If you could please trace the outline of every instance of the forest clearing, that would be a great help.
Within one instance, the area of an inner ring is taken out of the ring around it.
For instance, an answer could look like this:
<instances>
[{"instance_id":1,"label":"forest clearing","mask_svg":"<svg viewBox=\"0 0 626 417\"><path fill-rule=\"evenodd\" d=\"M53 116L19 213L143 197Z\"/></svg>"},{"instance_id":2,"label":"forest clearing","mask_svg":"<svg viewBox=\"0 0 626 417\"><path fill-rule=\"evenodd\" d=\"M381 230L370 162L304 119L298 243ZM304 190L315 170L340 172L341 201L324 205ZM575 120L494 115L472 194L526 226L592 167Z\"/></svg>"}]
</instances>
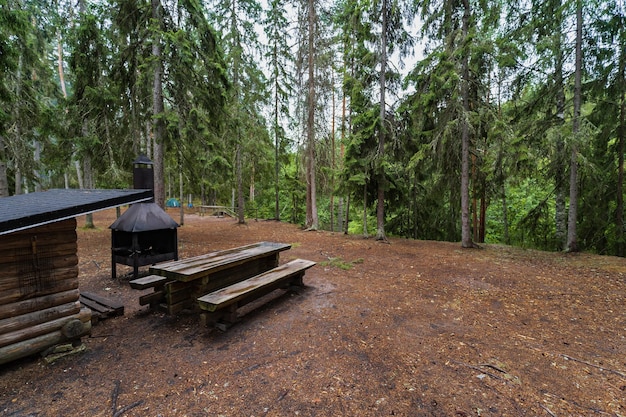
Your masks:
<instances>
[{"instance_id":1,"label":"forest clearing","mask_svg":"<svg viewBox=\"0 0 626 417\"><path fill-rule=\"evenodd\" d=\"M93 327L91 336L83 339L86 350L49 363L36 356L3 365L0 371L0 413L4 416L308 416L551 416L626 415L626 259L582 253L551 253L499 245L485 245L480 249L464 249L457 243L390 238L388 244L341 233L303 230L293 224L250 220L243 226L231 218L188 214L179 232L180 258L261 241L284 242L293 247L281 257L281 263L300 256L318 262L304 277L305 289L296 293L280 293L244 316L242 321L225 332L200 326L198 313L186 312L169 316L138 305L139 292L130 288L126 276L111 280L109 226L115 219L115 209L93 214L97 230L83 229L84 219L79 219L78 238L80 289L120 300L125 304L124 316L105 319Z\"/></svg>"}]
</instances>

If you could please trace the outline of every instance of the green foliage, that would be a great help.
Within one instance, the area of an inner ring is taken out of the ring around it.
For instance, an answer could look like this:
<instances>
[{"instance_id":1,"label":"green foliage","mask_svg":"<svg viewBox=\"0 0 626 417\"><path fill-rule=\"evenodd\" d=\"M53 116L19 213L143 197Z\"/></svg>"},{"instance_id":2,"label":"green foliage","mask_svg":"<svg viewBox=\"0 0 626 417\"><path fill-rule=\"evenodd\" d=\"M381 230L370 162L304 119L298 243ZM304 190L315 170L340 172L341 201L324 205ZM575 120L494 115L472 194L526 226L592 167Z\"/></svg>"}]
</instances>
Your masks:
<instances>
[{"instance_id":1,"label":"green foliage","mask_svg":"<svg viewBox=\"0 0 626 417\"><path fill-rule=\"evenodd\" d=\"M578 232L581 249L626 256L623 178L618 175L625 145L626 37L624 4L615 0L585 2L584 97L581 131L572 135L573 46L566 34L574 24L574 3L557 0L540 2L470 1L469 34L462 33L464 4L456 0L434 0L416 3L395 1L339 0L328 11L320 6L317 68L316 151L319 220L321 228L337 230L340 197L345 211L349 197L349 234L375 230L378 184L383 184L386 234L417 239L460 240L461 134L465 123L470 128L472 214L477 216L476 232L480 227L480 203L485 202L485 241L554 250L562 247L556 218L565 213L571 147L578 149L579 183ZM298 88L305 81L292 76L309 63L294 50L306 50L306 40L288 19L293 6L272 0L263 14L261 2L217 0L207 3L191 0L162 2L163 22L154 21L148 1L114 0L85 4L71 16L68 4L5 0L0 3L0 160L7 165L9 190L53 186L78 185L73 163L91 164L95 187L124 188L130 184L130 160L151 148L153 58L151 49L155 33L162 43L164 111L156 116L165 126L165 170L167 189L177 198L182 177L183 192L204 203L230 205L233 189L240 185L248 216L285 219L302 226L305 222L306 183L301 118L307 94ZM380 104L382 16L390 23L385 52L422 52L403 78L392 68L386 72L386 113L381 121ZM401 22L419 15L421 44L413 46ZM67 99L62 97L57 44L60 41ZM468 108L463 103L463 82L468 81ZM335 259L328 265L339 267L354 264ZM402 84L406 91L397 97L390 94ZM331 99L335 99L335 114L331 115ZM384 153L378 147L383 132ZM260 25L266 36L257 36Z\"/></svg>"},{"instance_id":2,"label":"green foliage","mask_svg":"<svg viewBox=\"0 0 626 417\"><path fill-rule=\"evenodd\" d=\"M320 265L326 267L331 267L340 269L345 270L349 270L353 268L355 264L360 264L364 262L363 258L359 258L355 260L349 262L345 261L340 257L331 257L326 261L320 262Z\"/></svg>"}]
</instances>

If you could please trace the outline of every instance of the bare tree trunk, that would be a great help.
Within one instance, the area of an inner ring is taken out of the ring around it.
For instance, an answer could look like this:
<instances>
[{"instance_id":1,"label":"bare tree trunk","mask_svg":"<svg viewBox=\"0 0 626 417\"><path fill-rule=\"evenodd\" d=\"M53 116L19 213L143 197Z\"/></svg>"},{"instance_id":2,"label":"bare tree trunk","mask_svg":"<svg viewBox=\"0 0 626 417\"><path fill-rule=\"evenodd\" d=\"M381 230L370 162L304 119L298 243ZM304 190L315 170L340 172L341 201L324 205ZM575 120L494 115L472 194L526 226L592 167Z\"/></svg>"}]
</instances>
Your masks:
<instances>
[{"instance_id":1,"label":"bare tree trunk","mask_svg":"<svg viewBox=\"0 0 626 417\"><path fill-rule=\"evenodd\" d=\"M0 197L5 197L9 196L8 183L6 164L5 162L1 161L0 162Z\"/></svg>"},{"instance_id":2,"label":"bare tree trunk","mask_svg":"<svg viewBox=\"0 0 626 417\"><path fill-rule=\"evenodd\" d=\"M163 70L160 29L162 20L161 15L161 5L159 0L151 0L152 17L159 27L153 34L152 53L155 62L153 81L153 128L154 150L153 160L154 176L154 200L160 207L164 208L165 199L164 168L164 155L165 127L164 122L161 118L164 112L163 89L162 84Z\"/></svg>"},{"instance_id":3,"label":"bare tree trunk","mask_svg":"<svg viewBox=\"0 0 626 417\"><path fill-rule=\"evenodd\" d=\"M274 169L275 179L275 209L274 218L276 221L280 220L279 197L279 166L280 168L279 159L280 140L279 117L279 77L275 75L274 80L274 125L275 147L275 164ZM273 49L273 59L275 63L278 59L277 44L274 42Z\"/></svg>"},{"instance_id":4,"label":"bare tree trunk","mask_svg":"<svg viewBox=\"0 0 626 417\"><path fill-rule=\"evenodd\" d=\"M504 182L502 184L502 202L503 218L504 240L505 244L509 245L510 243L509 227L508 216L508 207L506 195L506 188Z\"/></svg>"},{"instance_id":5,"label":"bare tree trunk","mask_svg":"<svg viewBox=\"0 0 626 417\"><path fill-rule=\"evenodd\" d=\"M620 112L620 124L618 130L618 171L617 194L616 220L617 242L618 242L617 255L622 257L625 255L624 244L624 219L623 215L624 205L623 193L624 173L624 158L625 136L626 127L625 124L626 103L624 90L622 90Z\"/></svg>"},{"instance_id":6,"label":"bare tree trunk","mask_svg":"<svg viewBox=\"0 0 626 417\"><path fill-rule=\"evenodd\" d=\"M4 149L4 138L0 135L0 197L5 197L9 196L8 182L7 171L7 166L5 161L6 155Z\"/></svg>"},{"instance_id":7,"label":"bare tree trunk","mask_svg":"<svg viewBox=\"0 0 626 417\"><path fill-rule=\"evenodd\" d=\"M184 226L184 208L185 204L184 197L184 190L183 173L183 169L182 156L179 150L178 164L179 182L179 195L180 205L179 209L180 221L180 226Z\"/></svg>"},{"instance_id":8,"label":"bare tree trunk","mask_svg":"<svg viewBox=\"0 0 626 417\"><path fill-rule=\"evenodd\" d=\"M624 79L626 70L626 52L623 47L620 52L619 65L619 79L618 83L621 87L621 94L620 113L618 131L618 178L616 190L617 196L616 219L616 227L617 255L622 257L626 255L624 236L624 201L623 196L624 174L624 156L626 128L626 80ZM619 39L624 39L624 25L620 25L620 35Z\"/></svg>"},{"instance_id":9,"label":"bare tree trunk","mask_svg":"<svg viewBox=\"0 0 626 417\"><path fill-rule=\"evenodd\" d=\"M33 160L34 158L35 168L33 174L35 181L35 192L42 192L41 175L39 169L41 158L41 143L36 140L33 142L34 148L34 153Z\"/></svg>"},{"instance_id":10,"label":"bare tree trunk","mask_svg":"<svg viewBox=\"0 0 626 417\"><path fill-rule=\"evenodd\" d=\"M245 224L245 217L243 189L242 163L241 148L241 139L239 139L237 143L236 154L236 166L237 188L237 194L238 208L237 212L238 216L238 224Z\"/></svg>"},{"instance_id":11,"label":"bare tree trunk","mask_svg":"<svg viewBox=\"0 0 626 417\"><path fill-rule=\"evenodd\" d=\"M15 172L15 195L18 195L23 194L23 178L21 170L19 167L16 167Z\"/></svg>"},{"instance_id":12,"label":"bare tree trunk","mask_svg":"<svg viewBox=\"0 0 626 417\"><path fill-rule=\"evenodd\" d=\"M363 237L368 239L369 235L368 231L367 212L367 205L368 207L367 200L367 184L364 184L363 187Z\"/></svg>"},{"instance_id":13,"label":"bare tree trunk","mask_svg":"<svg viewBox=\"0 0 626 417\"><path fill-rule=\"evenodd\" d=\"M63 57L62 42L61 33L57 31L57 54L58 72L60 83L60 85L64 98L67 98L67 94L65 81L64 74Z\"/></svg>"},{"instance_id":14,"label":"bare tree trunk","mask_svg":"<svg viewBox=\"0 0 626 417\"><path fill-rule=\"evenodd\" d=\"M558 22L559 28L557 35L557 43L555 46L555 73L556 103L558 136L556 144L555 188L555 219L557 250L562 250L566 248L567 228L566 195L566 185L565 178L566 174L565 157L565 144L561 133L562 127L565 123L565 95L563 77L563 65L562 36L560 31L563 17L560 8L561 4L558 1L556 18Z\"/></svg>"},{"instance_id":15,"label":"bare tree trunk","mask_svg":"<svg viewBox=\"0 0 626 417\"><path fill-rule=\"evenodd\" d=\"M577 143L580 130L580 117L582 96L581 89L582 67L582 27L583 23L582 12L582 4L581 0L577 0L576 5L576 18L577 22L576 29L576 48L575 71L574 100L574 109L572 133L574 137L571 150L570 169L570 198L568 216L568 225L567 248L567 252L575 252L579 251L577 239L577 215L578 193L578 148Z\"/></svg>"},{"instance_id":16,"label":"bare tree trunk","mask_svg":"<svg viewBox=\"0 0 626 417\"><path fill-rule=\"evenodd\" d=\"M463 0L464 7L463 22L463 47L462 76L461 85L463 105L463 113L460 120L462 131L462 156L461 179L461 219L462 247L466 248L470 248L474 246L472 239L470 227L469 183L469 164L470 142L469 121L468 121L470 109L469 102L469 54L466 48L468 49L470 9L469 0Z\"/></svg>"},{"instance_id":17,"label":"bare tree trunk","mask_svg":"<svg viewBox=\"0 0 626 417\"><path fill-rule=\"evenodd\" d=\"M84 185L82 170L80 163L80 161L76 160L74 162L77 178L79 189L81 189L85 188Z\"/></svg>"},{"instance_id":18,"label":"bare tree trunk","mask_svg":"<svg viewBox=\"0 0 626 417\"><path fill-rule=\"evenodd\" d=\"M334 76L334 72L333 74L331 85L332 91L332 105L331 128L331 173L330 216L330 228L331 232L335 230L334 220L335 202L334 204L335 181L335 162L336 157L335 142L335 120L336 116L335 93Z\"/></svg>"},{"instance_id":19,"label":"bare tree trunk","mask_svg":"<svg viewBox=\"0 0 626 417\"><path fill-rule=\"evenodd\" d=\"M376 240L386 240L385 229L385 214L384 209L385 187L385 175L384 162L385 154L386 116L386 79L387 57L387 0L382 0L382 14L380 49L380 105L378 141L377 160L378 160L377 167L377 221Z\"/></svg>"},{"instance_id":20,"label":"bare tree trunk","mask_svg":"<svg viewBox=\"0 0 626 417\"><path fill-rule=\"evenodd\" d=\"M83 183L86 189L93 189L94 187L93 178L93 174L91 160L91 156L85 155L83 158L83 174L84 176ZM85 221L85 228L95 228L93 220L93 214L86 214Z\"/></svg>"},{"instance_id":21,"label":"bare tree trunk","mask_svg":"<svg viewBox=\"0 0 626 417\"><path fill-rule=\"evenodd\" d=\"M316 202L316 184L315 143L315 108L316 104L315 71L314 73L316 52L315 48L316 26L316 17L315 0L308 0L308 74L307 131L306 174L307 180L306 207L306 216L305 225L308 230L317 230L319 227L319 223Z\"/></svg>"}]
</instances>

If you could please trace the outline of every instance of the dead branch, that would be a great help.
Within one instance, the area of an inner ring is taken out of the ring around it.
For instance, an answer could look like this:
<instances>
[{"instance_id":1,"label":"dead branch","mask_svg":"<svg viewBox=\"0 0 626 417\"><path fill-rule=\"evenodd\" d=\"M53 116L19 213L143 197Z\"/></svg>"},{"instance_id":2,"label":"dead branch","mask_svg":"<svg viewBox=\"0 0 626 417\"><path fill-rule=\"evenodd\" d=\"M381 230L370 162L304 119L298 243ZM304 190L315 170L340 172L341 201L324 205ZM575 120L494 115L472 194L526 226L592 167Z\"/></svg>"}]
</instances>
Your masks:
<instances>
[{"instance_id":1,"label":"dead branch","mask_svg":"<svg viewBox=\"0 0 626 417\"><path fill-rule=\"evenodd\" d=\"M118 399L120 386L121 382L119 380L115 380L117 381L114 381L114 387L111 396L111 406L112 416L114 416L115 417L117 409L117 401Z\"/></svg>"},{"instance_id":2,"label":"dead branch","mask_svg":"<svg viewBox=\"0 0 626 417\"><path fill-rule=\"evenodd\" d=\"M622 378L626 379L626 374L623 373L619 371L607 368L579 359L570 356L565 354L560 354L560 356L567 360L569 360L584 364L600 370L615 374L616 375L620 376Z\"/></svg>"},{"instance_id":3,"label":"dead branch","mask_svg":"<svg viewBox=\"0 0 626 417\"><path fill-rule=\"evenodd\" d=\"M114 388L111 395L111 407L112 417L121 417L125 413L130 410L142 404L143 400L137 401L129 405L123 407L118 410L117 407L118 398L120 389L121 381L117 380L114 383Z\"/></svg>"},{"instance_id":4,"label":"dead branch","mask_svg":"<svg viewBox=\"0 0 626 417\"><path fill-rule=\"evenodd\" d=\"M547 412L550 416L555 417L557 416L550 410L545 406L541 404L538 405Z\"/></svg>"},{"instance_id":5,"label":"dead branch","mask_svg":"<svg viewBox=\"0 0 626 417\"><path fill-rule=\"evenodd\" d=\"M494 366L482 364L477 366L460 362L454 361L450 361L460 365L461 365L480 372L495 379L503 381L508 384L510 382L506 379L499 376L486 371L480 367L483 366L488 366L506 374L507 372L504 371Z\"/></svg>"},{"instance_id":6,"label":"dead branch","mask_svg":"<svg viewBox=\"0 0 626 417\"><path fill-rule=\"evenodd\" d=\"M125 413L130 410L142 404L143 404L143 400L139 400L129 405L123 407L114 414L113 417L120 417Z\"/></svg>"}]
</instances>

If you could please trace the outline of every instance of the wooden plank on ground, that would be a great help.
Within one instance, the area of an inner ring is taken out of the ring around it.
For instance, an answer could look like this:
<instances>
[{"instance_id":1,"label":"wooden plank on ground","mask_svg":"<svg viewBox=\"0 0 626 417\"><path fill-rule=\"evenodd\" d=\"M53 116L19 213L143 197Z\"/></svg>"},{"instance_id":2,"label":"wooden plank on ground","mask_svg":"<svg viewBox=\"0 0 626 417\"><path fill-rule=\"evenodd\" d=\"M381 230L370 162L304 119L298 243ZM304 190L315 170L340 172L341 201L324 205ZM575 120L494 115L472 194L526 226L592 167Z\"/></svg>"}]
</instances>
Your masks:
<instances>
[{"instance_id":1,"label":"wooden plank on ground","mask_svg":"<svg viewBox=\"0 0 626 417\"><path fill-rule=\"evenodd\" d=\"M101 319L111 317L124 315L124 305L118 300L105 297L89 292L81 292L80 299L81 304L91 309L94 313L94 318Z\"/></svg>"}]
</instances>

